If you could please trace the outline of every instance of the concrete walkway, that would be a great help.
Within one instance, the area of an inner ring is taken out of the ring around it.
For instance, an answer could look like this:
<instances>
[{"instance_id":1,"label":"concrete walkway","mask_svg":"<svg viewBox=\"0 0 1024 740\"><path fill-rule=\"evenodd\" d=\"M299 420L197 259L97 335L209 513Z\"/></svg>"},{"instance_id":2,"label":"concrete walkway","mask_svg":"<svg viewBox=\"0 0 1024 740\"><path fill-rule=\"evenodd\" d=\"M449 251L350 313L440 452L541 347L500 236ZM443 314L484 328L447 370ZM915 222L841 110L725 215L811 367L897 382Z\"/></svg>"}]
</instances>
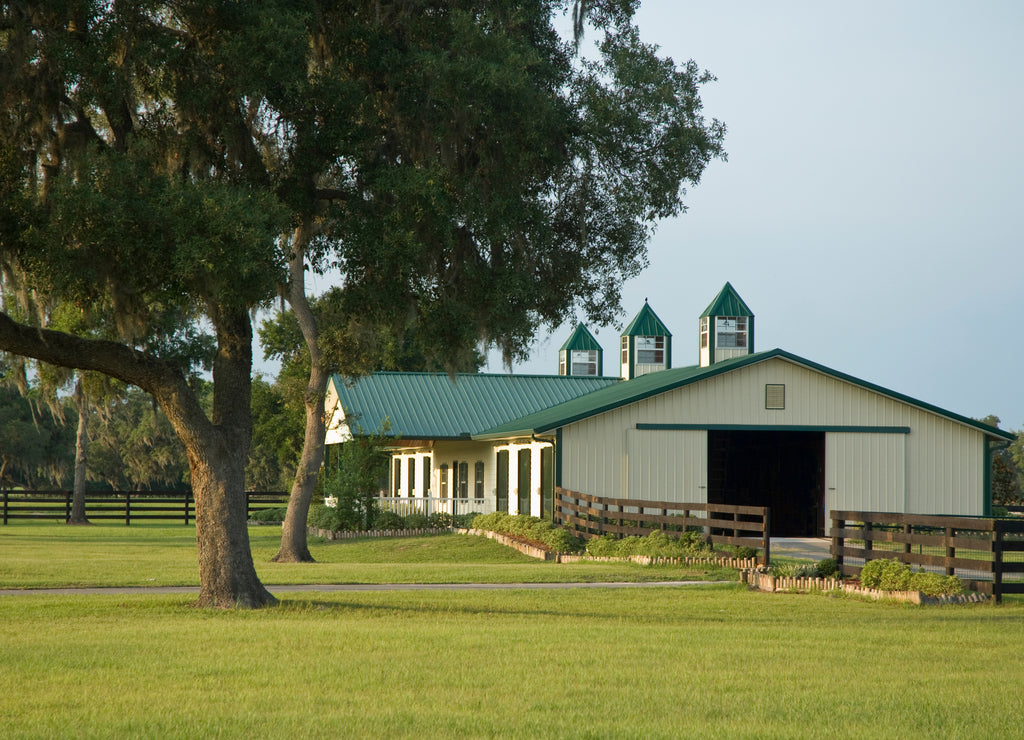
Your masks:
<instances>
[{"instance_id":1,"label":"concrete walkway","mask_svg":"<svg viewBox=\"0 0 1024 740\"><path fill-rule=\"evenodd\" d=\"M830 550L831 540L827 538L772 538L770 543L771 557L788 557L802 559L809 559L817 562L830 557Z\"/></svg>"}]
</instances>

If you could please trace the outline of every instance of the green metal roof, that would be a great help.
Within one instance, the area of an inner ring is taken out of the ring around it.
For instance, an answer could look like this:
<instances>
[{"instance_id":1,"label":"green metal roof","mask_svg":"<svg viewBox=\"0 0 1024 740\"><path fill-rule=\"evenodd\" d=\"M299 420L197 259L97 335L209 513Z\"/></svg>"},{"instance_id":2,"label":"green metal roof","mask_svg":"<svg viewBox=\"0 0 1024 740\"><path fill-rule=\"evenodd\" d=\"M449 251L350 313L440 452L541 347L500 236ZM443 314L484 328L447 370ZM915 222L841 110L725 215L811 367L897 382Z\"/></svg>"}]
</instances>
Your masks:
<instances>
[{"instance_id":1,"label":"green metal roof","mask_svg":"<svg viewBox=\"0 0 1024 740\"><path fill-rule=\"evenodd\" d=\"M727 372L775 358L781 358L931 412L977 429L993 438L1011 440L1015 438L1013 434L831 369L779 349L774 349L718 362L706 367L692 366L651 373L601 389L553 407L547 408L476 435L475 438L484 440L551 432L557 428Z\"/></svg>"},{"instance_id":2,"label":"green metal roof","mask_svg":"<svg viewBox=\"0 0 1024 740\"><path fill-rule=\"evenodd\" d=\"M753 317L754 315L730 283L728 281L704 312L698 318L714 316L744 316Z\"/></svg>"},{"instance_id":3,"label":"green metal roof","mask_svg":"<svg viewBox=\"0 0 1024 740\"><path fill-rule=\"evenodd\" d=\"M380 430L386 418L391 426L386 435L414 439L449 439L464 438L548 407L554 406L619 381L611 377L575 377L497 374L458 374L453 378L443 373L379 372L347 384L341 376L333 375L332 382L346 415L354 427L370 433Z\"/></svg>"},{"instance_id":4,"label":"green metal roof","mask_svg":"<svg viewBox=\"0 0 1024 740\"><path fill-rule=\"evenodd\" d=\"M663 336L670 337L672 335L665 325L657 316L646 301L638 313L624 331L622 336Z\"/></svg>"},{"instance_id":5,"label":"green metal roof","mask_svg":"<svg viewBox=\"0 0 1024 740\"><path fill-rule=\"evenodd\" d=\"M561 346L559 351L574 350L584 350L588 351L592 350L603 351L603 349L596 339L581 321L580 322L565 343Z\"/></svg>"}]
</instances>

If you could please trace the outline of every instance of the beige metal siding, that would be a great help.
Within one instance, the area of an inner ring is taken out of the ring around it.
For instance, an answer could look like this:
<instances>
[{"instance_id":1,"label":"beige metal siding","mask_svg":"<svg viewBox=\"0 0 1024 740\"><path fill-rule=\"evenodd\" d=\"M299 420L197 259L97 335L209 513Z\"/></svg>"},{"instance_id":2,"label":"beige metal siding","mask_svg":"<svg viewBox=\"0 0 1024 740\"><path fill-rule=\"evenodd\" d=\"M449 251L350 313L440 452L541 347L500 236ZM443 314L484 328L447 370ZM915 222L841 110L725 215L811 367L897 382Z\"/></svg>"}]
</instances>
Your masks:
<instances>
[{"instance_id":1,"label":"beige metal siding","mask_svg":"<svg viewBox=\"0 0 1024 740\"><path fill-rule=\"evenodd\" d=\"M715 352L715 362L718 362L736 357L747 355L749 352L746 347L724 348L720 348L716 347Z\"/></svg>"},{"instance_id":2,"label":"beige metal siding","mask_svg":"<svg viewBox=\"0 0 1024 740\"><path fill-rule=\"evenodd\" d=\"M826 433L826 522L832 509L895 512L906 512L906 439L908 435L853 432Z\"/></svg>"},{"instance_id":3,"label":"beige metal siding","mask_svg":"<svg viewBox=\"0 0 1024 740\"><path fill-rule=\"evenodd\" d=\"M778 357L643 400L563 428L563 486L602 496L623 496L630 488L627 473L627 432L639 423L776 426L861 427L910 427L910 435L881 435L903 439L904 455L870 456L870 445L857 454L852 450L842 461L826 460L826 465L845 486L856 479L855 467L868 470L877 481L904 480L904 507L907 512L980 515L984 508L983 475L984 436L979 430ZM765 385L769 383L786 385L786 409L765 410ZM870 500L851 499L852 508L869 509Z\"/></svg>"},{"instance_id":4,"label":"beige metal siding","mask_svg":"<svg viewBox=\"0 0 1024 740\"><path fill-rule=\"evenodd\" d=\"M702 430L677 430L661 431L632 429L627 431L627 452L628 498L652 500L686 502L707 502L707 432Z\"/></svg>"}]
</instances>

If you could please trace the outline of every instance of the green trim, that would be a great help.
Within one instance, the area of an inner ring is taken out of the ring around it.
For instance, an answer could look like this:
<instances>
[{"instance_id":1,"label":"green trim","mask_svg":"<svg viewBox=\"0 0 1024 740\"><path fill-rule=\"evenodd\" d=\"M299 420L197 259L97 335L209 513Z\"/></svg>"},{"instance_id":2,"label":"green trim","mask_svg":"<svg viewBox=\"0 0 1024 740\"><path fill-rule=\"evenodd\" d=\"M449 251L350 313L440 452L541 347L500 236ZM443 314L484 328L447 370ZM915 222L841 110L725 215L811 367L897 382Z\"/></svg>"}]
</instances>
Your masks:
<instances>
[{"instance_id":1,"label":"green trim","mask_svg":"<svg viewBox=\"0 0 1024 740\"><path fill-rule=\"evenodd\" d=\"M852 426L830 425L755 425L733 424L709 424L637 423L634 428L645 431L686 430L743 431L779 431L802 432L842 432L896 434L911 434L911 428L899 426Z\"/></svg>"},{"instance_id":2,"label":"green trim","mask_svg":"<svg viewBox=\"0 0 1024 740\"><path fill-rule=\"evenodd\" d=\"M957 422L977 430L994 439L1011 441L1015 438L1013 434L877 385L831 369L780 349L775 349L756 354L746 355L719 362L706 367L684 367L645 375L632 380L613 384L553 407L520 418L474 435L474 439L489 440L524 434L543 433L640 401L729 372L772 359L782 359Z\"/></svg>"}]
</instances>

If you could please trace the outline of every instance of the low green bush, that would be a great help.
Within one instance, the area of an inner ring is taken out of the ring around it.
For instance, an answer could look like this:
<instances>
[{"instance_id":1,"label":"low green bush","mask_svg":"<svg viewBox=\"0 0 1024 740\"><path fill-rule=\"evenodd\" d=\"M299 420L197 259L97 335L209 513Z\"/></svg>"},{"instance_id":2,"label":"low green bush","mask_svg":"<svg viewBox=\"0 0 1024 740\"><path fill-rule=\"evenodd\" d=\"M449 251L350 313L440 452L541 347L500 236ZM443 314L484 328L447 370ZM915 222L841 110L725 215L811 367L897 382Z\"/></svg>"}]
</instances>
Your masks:
<instances>
[{"instance_id":1,"label":"low green bush","mask_svg":"<svg viewBox=\"0 0 1024 740\"><path fill-rule=\"evenodd\" d=\"M373 529L382 530L397 530L406 529L406 519L394 512L390 511L381 511L374 516L372 527Z\"/></svg>"},{"instance_id":2,"label":"low green bush","mask_svg":"<svg viewBox=\"0 0 1024 740\"><path fill-rule=\"evenodd\" d=\"M550 521L524 515L512 515L502 512L496 512L489 514L475 516L471 528L489 531L539 543L552 552L561 553L569 553L580 552L584 549L582 540L566 530L557 527Z\"/></svg>"},{"instance_id":3,"label":"low green bush","mask_svg":"<svg viewBox=\"0 0 1024 740\"><path fill-rule=\"evenodd\" d=\"M414 512L404 517L405 528L410 529L425 529L430 526L428 516L424 514Z\"/></svg>"},{"instance_id":4,"label":"low green bush","mask_svg":"<svg viewBox=\"0 0 1024 740\"><path fill-rule=\"evenodd\" d=\"M818 577L818 571L816 565L811 563L785 562L773 564L770 569L772 575L785 578L813 578Z\"/></svg>"},{"instance_id":5,"label":"low green bush","mask_svg":"<svg viewBox=\"0 0 1024 740\"><path fill-rule=\"evenodd\" d=\"M430 528L445 528L453 526L453 518L451 514L444 512L436 512L429 515L427 525Z\"/></svg>"},{"instance_id":6,"label":"low green bush","mask_svg":"<svg viewBox=\"0 0 1024 740\"><path fill-rule=\"evenodd\" d=\"M307 521L308 525L322 529L337 531L343 528L336 508L327 506L321 503L315 503L310 506Z\"/></svg>"},{"instance_id":7,"label":"low green bush","mask_svg":"<svg viewBox=\"0 0 1024 740\"><path fill-rule=\"evenodd\" d=\"M860 576L861 583L864 587L887 591L919 591L930 596L963 594L964 590L963 583L956 577L923 571L913 572L909 565L888 559L868 561L862 569Z\"/></svg>"},{"instance_id":8,"label":"low green bush","mask_svg":"<svg viewBox=\"0 0 1024 740\"><path fill-rule=\"evenodd\" d=\"M255 511L249 517L250 520L264 522L283 522L287 512L287 507L280 507L268 508Z\"/></svg>"},{"instance_id":9,"label":"low green bush","mask_svg":"<svg viewBox=\"0 0 1024 740\"><path fill-rule=\"evenodd\" d=\"M827 558L817 563L817 569L819 577L828 578L835 577L838 573L838 566L836 562L833 558Z\"/></svg>"},{"instance_id":10,"label":"low green bush","mask_svg":"<svg viewBox=\"0 0 1024 740\"><path fill-rule=\"evenodd\" d=\"M668 558L691 557L711 554L711 549L704 539L702 532L690 531L682 533L678 538L661 531L656 531L645 537L631 536L620 539L607 535L592 539L587 543L586 552L593 557L629 557L635 555Z\"/></svg>"}]
</instances>

